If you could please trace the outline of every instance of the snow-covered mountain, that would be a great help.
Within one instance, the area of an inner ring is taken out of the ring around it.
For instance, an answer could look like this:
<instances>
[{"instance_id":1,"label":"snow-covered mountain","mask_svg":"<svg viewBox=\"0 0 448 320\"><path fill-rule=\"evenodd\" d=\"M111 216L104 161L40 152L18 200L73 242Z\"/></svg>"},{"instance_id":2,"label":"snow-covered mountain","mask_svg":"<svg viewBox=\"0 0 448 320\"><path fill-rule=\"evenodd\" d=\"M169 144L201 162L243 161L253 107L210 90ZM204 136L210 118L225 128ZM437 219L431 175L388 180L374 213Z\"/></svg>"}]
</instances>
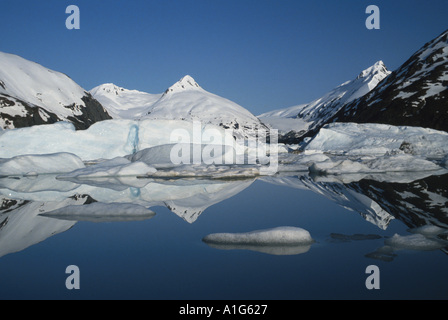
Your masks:
<instances>
[{"instance_id":1,"label":"snow-covered mountain","mask_svg":"<svg viewBox=\"0 0 448 320\"><path fill-rule=\"evenodd\" d=\"M440 35L427 43L407 60L403 65L396 70L372 91L364 96L345 105L331 120L340 122L375 123L382 123L396 125L418 126L440 130L448 131L448 29Z\"/></svg>"},{"instance_id":2,"label":"snow-covered mountain","mask_svg":"<svg viewBox=\"0 0 448 320\"><path fill-rule=\"evenodd\" d=\"M161 98L162 94L152 94L136 90L130 90L123 88L111 83L107 83L96 87L90 90L90 92L94 98L100 102L107 110L110 115L115 119L125 119L134 120L140 118L147 113L147 111L155 102Z\"/></svg>"},{"instance_id":3,"label":"snow-covered mountain","mask_svg":"<svg viewBox=\"0 0 448 320\"><path fill-rule=\"evenodd\" d=\"M90 91L95 98L100 101L113 117L119 119L138 119L199 121L203 124L213 124L228 129L233 129L235 138L244 138L254 135L259 128L264 130L268 129L259 119L246 109L232 101L204 90L192 77L187 75L171 86L163 94L151 94L122 88L109 84L98 86Z\"/></svg>"},{"instance_id":4,"label":"snow-covered mountain","mask_svg":"<svg viewBox=\"0 0 448 320\"><path fill-rule=\"evenodd\" d=\"M294 136L299 137L309 131L315 132L341 109L346 104L368 93L374 88L385 78L391 73L386 67L382 61L378 61L372 66L362 71L355 79L343 83L323 96L308 103L269 112L259 115L260 119L274 127L278 127L284 133L291 131L295 131Z\"/></svg>"},{"instance_id":5,"label":"snow-covered mountain","mask_svg":"<svg viewBox=\"0 0 448 320\"><path fill-rule=\"evenodd\" d=\"M111 118L105 109L87 92L66 75L46 68L16 55L0 52L0 128L7 129L52 123L59 121L68 121L73 123L77 129L85 129L95 122Z\"/></svg>"}]
</instances>

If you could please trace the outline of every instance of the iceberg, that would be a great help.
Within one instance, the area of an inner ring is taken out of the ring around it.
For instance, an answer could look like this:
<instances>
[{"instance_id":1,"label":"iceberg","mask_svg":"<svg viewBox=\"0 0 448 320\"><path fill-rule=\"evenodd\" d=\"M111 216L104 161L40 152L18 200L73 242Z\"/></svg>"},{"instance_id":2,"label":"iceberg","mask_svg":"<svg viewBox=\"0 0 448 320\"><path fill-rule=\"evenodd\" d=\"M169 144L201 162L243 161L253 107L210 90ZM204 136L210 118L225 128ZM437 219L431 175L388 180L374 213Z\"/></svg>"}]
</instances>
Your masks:
<instances>
[{"instance_id":1,"label":"iceberg","mask_svg":"<svg viewBox=\"0 0 448 320\"><path fill-rule=\"evenodd\" d=\"M19 155L34 154L45 154L66 152L71 153L76 155L85 161L105 158L108 159L125 155L131 152L131 148L127 148L128 135L134 122L123 120L120 121L108 120L100 122L97 122L86 130L76 130L73 124L65 122L60 122L48 125L42 125L23 128L6 130L0 137L0 157L7 158Z\"/></svg>"},{"instance_id":2,"label":"iceberg","mask_svg":"<svg viewBox=\"0 0 448 320\"><path fill-rule=\"evenodd\" d=\"M7 159L0 159L0 175L6 176L15 175L28 175L33 176L38 174L59 173L70 172L74 170L84 168L85 166L82 160L76 155L69 153L53 153L55 154L33 155L25 155L17 156Z\"/></svg>"},{"instance_id":3,"label":"iceberg","mask_svg":"<svg viewBox=\"0 0 448 320\"><path fill-rule=\"evenodd\" d=\"M423 171L435 171L443 169L445 157L448 153L448 133L440 131L418 127L396 126L381 124L332 123L323 127L315 137L304 147L303 158L308 160L318 154L322 157L309 162L309 171L318 174L373 173Z\"/></svg>"},{"instance_id":4,"label":"iceberg","mask_svg":"<svg viewBox=\"0 0 448 320\"><path fill-rule=\"evenodd\" d=\"M327 157L326 160L319 162L314 162L309 168L310 173L325 174L336 174L359 173L375 173L398 172L421 171L436 171L441 169L440 166L430 161L409 155L404 154L402 155L397 155L378 157L361 157L353 160L349 159L345 159L341 160L337 158L333 158Z\"/></svg>"},{"instance_id":5,"label":"iceberg","mask_svg":"<svg viewBox=\"0 0 448 320\"><path fill-rule=\"evenodd\" d=\"M214 132L222 138L224 144L234 145L235 141L230 131L227 131L220 127L209 124L202 126L195 126L195 123L179 120L144 120L138 121L121 119L119 120L105 120L94 124L85 130L76 130L73 124L66 122L60 122L49 125L42 125L16 129L4 130L0 136L0 158L9 158L20 155L37 154L45 154L66 152L75 154L84 161L90 161L100 159L111 159L117 157L123 157L144 149L160 145L172 144L177 142L210 144L209 137L202 132Z\"/></svg>"},{"instance_id":6,"label":"iceberg","mask_svg":"<svg viewBox=\"0 0 448 320\"><path fill-rule=\"evenodd\" d=\"M236 151L232 146L224 145L203 144L185 143L179 143L177 144L166 144L144 149L128 156L127 159L134 161L140 161L156 168L170 168L187 164L225 164L227 163L232 164L236 163L236 157L244 156L244 154L238 153Z\"/></svg>"},{"instance_id":7,"label":"iceberg","mask_svg":"<svg viewBox=\"0 0 448 320\"><path fill-rule=\"evenodd\" d=\"M396 234L394 236L384 241L385 245L392 247L396 250L401 249L411 250L426 251L441 249L447 246L448 243L434 239L430 239L421 234L416 234L405 236L403 236Z\"/></svg>"},{"instance_id":8,"label":"iceberg","mask_svg":"<svg viewBox=\"0 0 448 320\"><path fill-rule=\"evenodd\" d=\"M432 129L417 127L368 123L364 124L350 123L332 123L321 128L319 132L308 144L304 149L309 152L323 152L335 155L385 155L393 153L404 153L429 157L444 157L448 152L448 133Z\"/></svg>"},{"instance_id":9,"label":"iceberg","mask_svg":"<svg viewBox=\"0 0 448 320\"><path fill-rule=\"evenodd\" d=\"M279 227L275 228L242 233L219 233L211 234L203 238L204 242L213 243L241 244L262 245L284 245L307 244L313 243L314 241L308 231L304 229L296 227Z\"/></svg>"}]
</instances>

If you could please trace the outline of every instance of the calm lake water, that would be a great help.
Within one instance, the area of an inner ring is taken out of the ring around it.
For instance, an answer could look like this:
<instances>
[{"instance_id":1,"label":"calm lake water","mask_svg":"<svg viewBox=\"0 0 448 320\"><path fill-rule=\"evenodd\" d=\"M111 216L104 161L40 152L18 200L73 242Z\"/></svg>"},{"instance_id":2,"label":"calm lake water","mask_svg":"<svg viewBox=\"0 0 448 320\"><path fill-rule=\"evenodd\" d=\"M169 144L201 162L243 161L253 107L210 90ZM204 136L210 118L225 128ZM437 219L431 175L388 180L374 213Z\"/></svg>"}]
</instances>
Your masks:
<instances>
[{"instance_id":1,"label":"calm lake water","mask_svg":"<svg viewBox=\"0 0 448 320\"><path fill-rule=\"evenodd\" d=\"M211 181L191 180L114 182L108 181L90 181L84 185L63 183L51 177L25 177L0 179L0 248L0 299L261 299L265 300L330 299L448 299L448 256L446 251L448 226L448 175L413 174L392 176L377 176L311 177L306 174L293 173L289 175L237 181ZM138 221L94 222L90 221L71 221L39 216L43 212L48 212L76 193L91 201L149 204L156 214L151 218ZM202 241L205 236L214 233L237 233L274 228L281 226L299 227L309 231L315 242L305 249L285 251L267 251L260 248L212 246ZM65 269L70 265L78 266L80 289L67 289L66 280L69 276ZM379 289L368 289L366 267L376 265ZM425 226L437 226L435 233L432 229L414 229Z\"/></svg>"}]
</instances>

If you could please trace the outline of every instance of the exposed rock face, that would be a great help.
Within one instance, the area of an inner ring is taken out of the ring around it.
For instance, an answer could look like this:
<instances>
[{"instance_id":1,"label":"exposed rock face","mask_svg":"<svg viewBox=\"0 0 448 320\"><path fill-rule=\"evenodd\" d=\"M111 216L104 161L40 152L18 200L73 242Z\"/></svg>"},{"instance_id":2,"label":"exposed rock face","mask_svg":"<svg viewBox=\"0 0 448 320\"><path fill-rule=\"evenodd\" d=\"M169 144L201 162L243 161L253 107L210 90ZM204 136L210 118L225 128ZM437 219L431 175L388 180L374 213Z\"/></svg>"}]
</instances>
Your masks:
<instances>
[{"instance_id":1,"label":"exposed rock face","mask_svg":"<svg viewBox=\"0 0 448 320\"><path fill-rule=\"evenodd\" d=\"M408 59L404 64L385 79L374 89L364 96L344 106L329 122L381 123L395 125L419 126L439 130L448 131L448 30L426 44Z\"/></svg>"},{"instance_id":2,"label":"exposed rock face","mask_svg":"<svg viewBox=\"0 0 448 320\"><path fill-rule=\"evenodd\" d=\"M76 129L85 129L96 122L112 118L98 101L66 75L46 68L36 63L27 60L15 55L0 52L0 128L7 129L26 127L37 125L54 123L60 121L72 122Z\"/></svg>"}]
</instances>

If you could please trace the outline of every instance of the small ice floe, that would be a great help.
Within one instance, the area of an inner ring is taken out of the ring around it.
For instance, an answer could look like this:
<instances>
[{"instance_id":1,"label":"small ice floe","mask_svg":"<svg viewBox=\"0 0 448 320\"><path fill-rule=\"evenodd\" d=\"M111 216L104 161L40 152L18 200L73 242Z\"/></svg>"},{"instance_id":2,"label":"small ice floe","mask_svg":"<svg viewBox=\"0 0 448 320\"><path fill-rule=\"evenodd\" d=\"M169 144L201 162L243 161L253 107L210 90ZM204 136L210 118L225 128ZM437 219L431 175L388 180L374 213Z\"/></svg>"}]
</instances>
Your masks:
<instances>
[{"instance_id":1,"label":"small ice floe","mask_svg":"<svg viewBox=\"0 0 448 320\"><path fill-rule=\"evenodd\" d=\"M39 215L62 220L77 221L104 222L131 221L137 221L149 219L155 216L155 212L150 210L145 207L139 205L126 203L103 203L96 202L86 205L71 205L49 212Z\"/></svg>"},{"instance_id":2,"label":"small ice floe","mask_svg":"<svg viewBox=\"0 0 448 320\"><path fill-rule=\"evenodd\" d=\"M242 233L217 233L208 235L203 238L203 242L214 248L227 250L238 249L257 251L274 255L290 255L299 254L307 252L314 241L308 231L304 229L296 227L279 227L275 228Z\"/></svg>"},{"instance_id":3,"label":"small ice floe","mask_svg":"<svg viewBox=\"0 0 448 320\"><path fill-rule=\"evenodd\" d=\"M405 236L403 236L396 234L390 238L385 240L385 245L389 246L397 250L402 249L409 250L426 251L430 251L439 249L443 248L447 246L446 242L428 238L421 234L416 234Z\"/></svg>"},{"instance_id":4,"label":"small ice floe","mask_svg":"<svg viewBox=\"0 0 448 320\"><path fill-rule=\"evenodd\" d=\"M368 254L365 256L367 257L379 260L388 261L392 261L397 256L396 252L401 250L422 251L432 251L447 248L448 244L447 237L448 233L446 229L432 225L426 225L407 230L413 234L404 236L396 234L390 238L385 239L383 246Z\"/></svg>"}]
</instances>

